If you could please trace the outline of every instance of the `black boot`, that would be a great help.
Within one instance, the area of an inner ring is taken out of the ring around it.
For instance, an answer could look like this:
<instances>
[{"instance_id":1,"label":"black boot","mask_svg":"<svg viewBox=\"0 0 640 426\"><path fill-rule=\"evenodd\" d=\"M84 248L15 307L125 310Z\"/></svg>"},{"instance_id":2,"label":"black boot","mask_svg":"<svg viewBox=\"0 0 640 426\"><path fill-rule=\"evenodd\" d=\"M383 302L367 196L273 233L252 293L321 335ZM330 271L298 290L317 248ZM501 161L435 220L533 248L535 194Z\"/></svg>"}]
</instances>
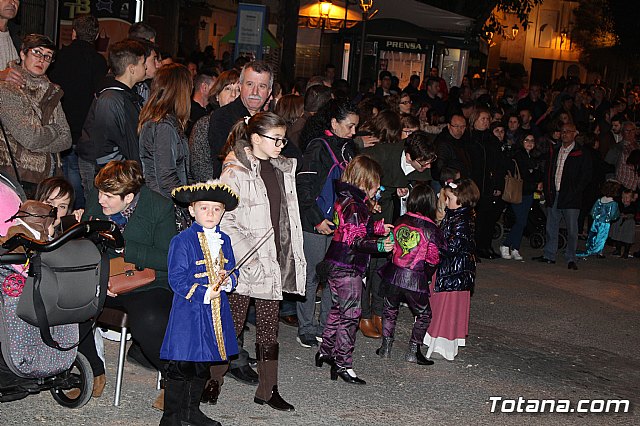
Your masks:
<instances>
[{"instance_id":1,"label":"black boot","mask_svg":"<svg viewBox=\"0 0 640 426\"><path fill-rule=\"evenodd\" d=\"M382 358L390 358L391 356L391 351L394 339L391 337L383 337L381 347L376 350L376 354L380 356Z\"/></svg>"},{"instance_id":2,"label":"black boot","mask_svg":"<svg viewBox=\"0 0 640 426\"><path fill-rule=\"evenodd\" d=\"M160 426L181 426L181 408L187 382L183 380L178 380L166 378L165 380L164 405L164 411L160 422Z\"/></svg>"},{"instance_id":3,"label":"black boot","mask_svg":"<svg viewBox=\"0 0 640 426\"><path fill-rule=\"evenodd\" d=\"M284 411L294 411L294 407L283 399L279 394L277 385L278 379L278 369L279 343L271 343L269 344L256 344L256 354L258 362L259 385L254 398L254 402L261 405L266 404L277 410Z\"/></svg>"},{"instance_id":4,"label":"black boot","mask_svg":"<svg viewBox=\"0 0 640 426\"><path fill-rule=\"evenodd\" d=\"M199 408L202 396L207 380L208 379L195 377L191 381L187 382L186 394L185 396L187 404L186 408L182 410L182 415L181 419L183 423L195 426L221 426L221 423L207 417Z\"/></svg>"},{"instance_id":5,"label":"black boot","mask_svg":"<svg viewBox=\"0 0 640 426\"><path fill-rule=\"evenodd\" d=\"M419 365L433 365L434 361L425 358L420 349L420 345L416 343L409 343L409 347L407 352L405 356L405 361L415 363Z\"/></svg>"}]
</instances>

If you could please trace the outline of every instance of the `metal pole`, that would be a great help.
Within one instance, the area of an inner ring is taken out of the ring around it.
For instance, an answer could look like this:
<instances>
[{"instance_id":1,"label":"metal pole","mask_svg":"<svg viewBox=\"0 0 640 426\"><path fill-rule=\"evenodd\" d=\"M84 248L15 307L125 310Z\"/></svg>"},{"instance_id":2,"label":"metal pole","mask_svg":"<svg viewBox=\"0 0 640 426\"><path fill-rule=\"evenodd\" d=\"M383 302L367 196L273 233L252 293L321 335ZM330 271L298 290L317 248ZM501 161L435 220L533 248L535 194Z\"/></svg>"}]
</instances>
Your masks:
<instances>
[{"instance_id":1,"label":"metal pole","mask_svg":"<svg viewBox=\"0 0 640 426\"><path fill-rule=\"evenodd\" d=\"M358 73L358 91L360 86L362 76L363 64L365 44L366 26L367 19L368 13L367 11L363 11L362 29L361 34L360 53Z\"/></svg>"}]
</instances>

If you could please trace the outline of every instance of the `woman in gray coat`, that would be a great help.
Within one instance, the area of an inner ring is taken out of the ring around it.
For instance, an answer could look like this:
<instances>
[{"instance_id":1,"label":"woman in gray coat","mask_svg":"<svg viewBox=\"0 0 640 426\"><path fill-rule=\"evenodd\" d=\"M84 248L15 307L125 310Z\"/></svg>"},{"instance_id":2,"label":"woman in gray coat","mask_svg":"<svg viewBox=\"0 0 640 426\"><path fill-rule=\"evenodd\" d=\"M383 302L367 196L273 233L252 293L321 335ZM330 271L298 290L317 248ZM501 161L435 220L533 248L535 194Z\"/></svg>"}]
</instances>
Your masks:
<instances>
[{"instance_id":1,"label":"woman in gray coat","mask_svg":"<svg viewBox=\"0 0 640 426\"><path fill-rule=\"evenodd\" d=\"M138 129L140 134L139 138L140 154L144 176L147 186L152 190L170 199L172 189L188 184L189 156L188 144L184 130L190 114L190 98L193 85L191 75L185 66L178 64L169 64L159 69L153 81L149 99L140 113Z\"/></svg>"}]
</instances>

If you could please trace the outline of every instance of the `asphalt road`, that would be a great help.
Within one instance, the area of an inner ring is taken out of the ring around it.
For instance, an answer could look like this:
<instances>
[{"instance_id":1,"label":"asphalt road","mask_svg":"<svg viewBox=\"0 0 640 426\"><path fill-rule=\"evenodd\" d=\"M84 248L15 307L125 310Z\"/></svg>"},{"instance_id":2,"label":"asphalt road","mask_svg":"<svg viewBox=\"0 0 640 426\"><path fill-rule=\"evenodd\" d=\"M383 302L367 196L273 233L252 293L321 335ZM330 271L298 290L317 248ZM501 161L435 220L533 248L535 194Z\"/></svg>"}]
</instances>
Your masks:
<instances>
[{"instance_id":1,"label":"asphalt road","mask_svg":"<svg viewBox=\"0 0 640 426\"><path fill-rule=\"evenodd\" d=\"M392 359L383 361L374 354L380 342L358 335L355 353L355 369L367 382L367 386L355 386L329 380L329 367L317 368L313 365L314 350L301 348L295 341L296 329L280 326L281 356L280 393L297 408L294 413L281 413L253 402L254 389L227 377L218 405L204 407L203 412L227 425L388 425L421 424L454 425L541 425L640 424L640 332L640 259L621 260L610 256L605 260L593 259L579 262L579 271L569 271L564 264L543 265L529 260L522 262L500 260L486 261L479 265L476 289L471 305L470 333L467 343L453 362L435 358L435 366L423 367L401 361L412 322L408 309L402 309ZM76 410L60 407L47 392L0 406L0 425L157 425L162 415L150 407L156 395L154 373L130 364L126 365L121 407L112 407L117 343L106 341L108 382L103 396ZM630 412L614 414L569 412L565 413L491 413L492 397L501 397L495 408L517 409L517 398L570 400L574 411L579 400L626 399L630 401ZM253 348L253 328L246 338L246 348ZM524 248L526 258L539 253Z\"/></svg>"}]
</instances>

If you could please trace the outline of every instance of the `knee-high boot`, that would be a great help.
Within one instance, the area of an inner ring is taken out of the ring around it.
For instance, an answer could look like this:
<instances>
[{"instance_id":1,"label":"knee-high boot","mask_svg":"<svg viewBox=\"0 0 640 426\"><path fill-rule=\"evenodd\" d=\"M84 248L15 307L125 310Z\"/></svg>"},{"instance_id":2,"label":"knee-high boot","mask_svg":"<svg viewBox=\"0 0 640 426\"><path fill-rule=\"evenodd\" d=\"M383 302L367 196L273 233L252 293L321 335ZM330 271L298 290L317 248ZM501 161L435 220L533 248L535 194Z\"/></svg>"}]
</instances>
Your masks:
<instances>
[{"instance_id":1,"label":"knee-high boot","mask_svg":"<svg viewBox=\"0 0 640 426\"><path fill-rule=\"evenodd\" d=\"M181 426L181 411L187 382L183 380L172 379L167 377L165 380L164 399L164 411L160 422L160 426Z\"/></svg>"},{"instance_id":2,"label":"knee-high boot","mask_svg":"<svg viewBox=\"0 0 640 426\"><path fill-rule=\"evenodd\" d=\"M279 343L270 343L268 344L256 344L256 352L258 367L259 382L255 397L254 402L261 405L266 404L277 410L286 411L293 411L294 407L283 399L278 392L278 361Z\"/></svg>"},{"instance_id":3,"label":"knee-high boot","mask_svg":"<svg viewBox=\"0 0 640 426\"><path fill-rule=\"evenodd\" d=\"M184 423L195 426L220 426L222 424L206 416L199 408L201 400L202 394L204 390L207 379L196 377L187 383L188 388L186 389L187 407L183 412L181 418Z\"/></svg>"}]
</instances>

